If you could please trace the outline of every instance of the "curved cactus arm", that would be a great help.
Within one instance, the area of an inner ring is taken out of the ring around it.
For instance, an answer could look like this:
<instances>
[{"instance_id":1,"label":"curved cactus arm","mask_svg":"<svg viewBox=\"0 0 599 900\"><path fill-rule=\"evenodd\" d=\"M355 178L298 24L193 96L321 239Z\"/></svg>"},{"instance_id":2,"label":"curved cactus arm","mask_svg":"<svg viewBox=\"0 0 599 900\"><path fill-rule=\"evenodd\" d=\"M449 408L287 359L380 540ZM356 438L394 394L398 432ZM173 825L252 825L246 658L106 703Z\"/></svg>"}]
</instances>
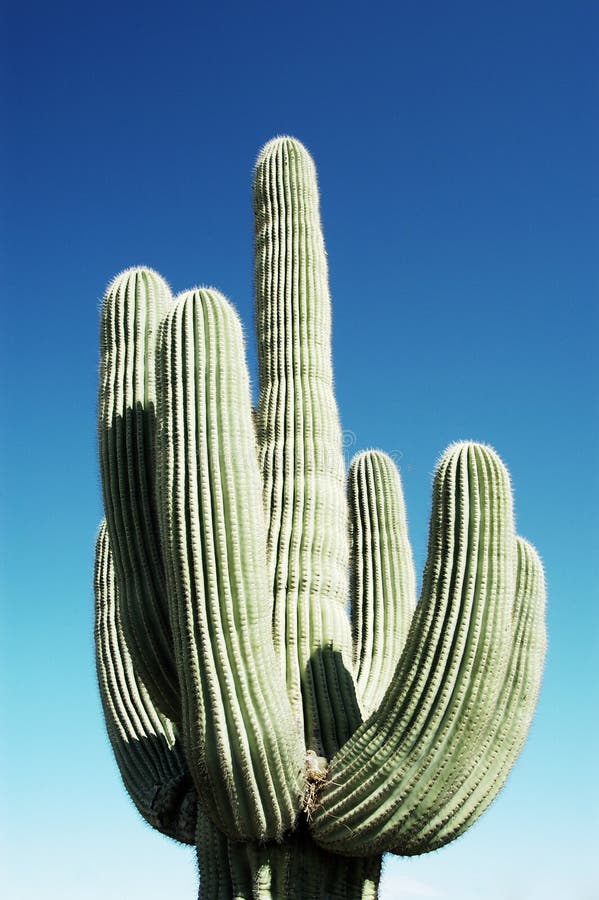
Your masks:
<instances>
[{"instance_id":1,"label":"curved cactus arm","mask_svg":"<svg viewBox=\"0 0 599 900\"><path fill-rule=\"evenodd\" d=\"M203 807L226 834L237 839L277 839L294 824L299 810L303 784L304 747L293 719L271 639L272 594L267 581L264 513L251 412L249 384L240 323L230 304L215 290L199 289L182 294L168 311L160 329L157 357L158 403L157 479L162 543L167 564L168 591L182 704L182 732L187 758Z\"/></svg>"},{"instance_id":2,"label":"curved cactus arm","mask_svg":"<svg viewBox=\"0 0 599 900\"><path fill-rule=\"evenodd\" d=\"M398 470L391 457L379 451L368 451L355 456L350 466L348 481L348 500L350 520L350 580L351 618L354 641L354 669L359 698L369 712L377 708L391 680L406 639L416 603L415 571L408 533L403 494Z\"/></svg>"},{"instance_id":3,"label":"curved cactus arm","mask_svg":"<svg viewBox=\"0 0 599 900\"><path fill-rule=\"evenodd\" d=\"M136 667L155 703L165 715L176 721L179 715L178 690L165 586L164 570L160 551L154 493L155 387L154 364L155 333L159 319L172 300L168 286L158 274L148 268L132 268L118 275L108 287L103 303L101 323L101 360L99 406L99 448L105 512L120 593L122 625Z\"/></svg>"},{"instance_id":4,"label":"curved cactus arm","mask_svg":"<svg viewBox=\"0 0 599 900\"><path fill-rule=\"evenodd\" d=\"M434 815L425 815L409 837L393 851L403 855L413 855L439 848L462 834L489 806L503 785L524 744L533 716L539 694L546 650L545 603L546 592L542 564L533 546L518 536L517 541L517 582L512 624L511 651L506 676L497 704L493 721L488 730L488 738L467 771L449 791L434 799L433 806Z\"/></svg>"},{"instance_id":5,"label":"curved cactus arm","mask_svg":"<svg viewBox=\"0 0 599 900\"><path fill-rule=\"evenodd\" d=\"M118 592L106 524L102 522L97 539L94 580L96 664L102 704L108 734L125 787L141 815L157 830L184 843L194 844L197 814L197 796L183 755L171 723L156 710L144 686L136 674L123 635L120 622Z\"/></svg>"},{"instance_id":6,"label":"curved cactus arm","mask_svg":"<svg viewBox=\"0 0 599 900\"><path fill-rule=\"evenodd\" d=\"M420 813L435 782L445 771L463 767L463 760L475 755L489 728L506 672L515 581L514 549L515 540L509 475L492 449L469 442L451 446L442 458L435 477L428 553L421 599L415 611L407 642L390 686L380 706L332 760L329 775L312 818L312 834L318 844L341 853L363 855L393 849L412 831L415 811Z\"/></svg>"},{"instance_id":7,"label":"curved cactus arm","mask_svg":"<svg viewBox=\"0 0 599 900\"><path fill-rule=\"evenodd\" d=\"M268 143L259 155L254 178L256 312L260 382L258 417L259 460L263 478L268 530L269 577L274 588L273 634L276 652L284 667L293 713L303 725L307 747L329 758L361 722L351 674L351 635L346 609L348 548L345 479L340 423L333 391L330 333L331 329L327 263L320 221L318 190L314 163L304 147L293 138L278 138Z\"/></svg>"}]
</instances>

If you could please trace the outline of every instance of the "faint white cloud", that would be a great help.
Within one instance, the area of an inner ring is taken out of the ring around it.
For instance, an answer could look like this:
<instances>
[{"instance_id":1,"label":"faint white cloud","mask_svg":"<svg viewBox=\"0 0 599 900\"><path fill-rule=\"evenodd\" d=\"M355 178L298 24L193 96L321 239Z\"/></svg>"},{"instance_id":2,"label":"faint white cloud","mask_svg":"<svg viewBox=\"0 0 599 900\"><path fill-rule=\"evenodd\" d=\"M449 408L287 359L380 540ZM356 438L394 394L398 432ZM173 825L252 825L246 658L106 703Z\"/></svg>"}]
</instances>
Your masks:
<instances>
[{"instance_id":1,"label":"faint white cloud","mask_svg":"<svg viewBox=\"0 0 599 900\"><path fill-rule=\"evenodd\" d=\"M422 897L433 898L441 898L447 896L434 886L430 884L410 877L388 873L384 873L381 885L382 889L381 894L381 900L410 900L410 898L418 898Z\"/></svg>"}]
</instances>

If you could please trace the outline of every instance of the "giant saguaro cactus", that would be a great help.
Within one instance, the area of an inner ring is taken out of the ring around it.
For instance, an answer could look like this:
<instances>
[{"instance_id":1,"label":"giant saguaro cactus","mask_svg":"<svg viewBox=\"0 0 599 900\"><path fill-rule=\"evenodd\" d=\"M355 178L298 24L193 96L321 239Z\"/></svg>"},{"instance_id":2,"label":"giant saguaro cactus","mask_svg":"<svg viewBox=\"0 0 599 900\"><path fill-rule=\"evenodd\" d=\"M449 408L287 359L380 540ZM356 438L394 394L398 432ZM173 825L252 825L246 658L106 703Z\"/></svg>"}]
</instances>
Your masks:
<instances>
[{"instance_id":1,"label":"giant saguaro cactus","mask_svg":"<svg viewBox=\"0 0 599 900\"><path fill-rule=\"evenodd\" d=\"M329 292L314 165L306 150L292 138L270 141L259 157L255 172L256 294L260 387L258 409L253 413L240 324L229 302L215 290L200 287L173 299L165 282L149 268L128 269L110 284L103 306L100 405L100 455L106 520L98 536L95 579L97 667L107 728L125 786L145 820L169 836L197 846L201 899L260 898L376 898L382 853L420 854L441 846L459 835L485 810L503 784L527 734L538 694L545 650L543 572L535 550L515 534L509 476L498 456L487 446L466 442L451 445L440 461L434 481L429 550L418 604L399 475L391 458L377 451L362 452L352 462L346 484L331 367Z\"/></svg>"}]
</instances>

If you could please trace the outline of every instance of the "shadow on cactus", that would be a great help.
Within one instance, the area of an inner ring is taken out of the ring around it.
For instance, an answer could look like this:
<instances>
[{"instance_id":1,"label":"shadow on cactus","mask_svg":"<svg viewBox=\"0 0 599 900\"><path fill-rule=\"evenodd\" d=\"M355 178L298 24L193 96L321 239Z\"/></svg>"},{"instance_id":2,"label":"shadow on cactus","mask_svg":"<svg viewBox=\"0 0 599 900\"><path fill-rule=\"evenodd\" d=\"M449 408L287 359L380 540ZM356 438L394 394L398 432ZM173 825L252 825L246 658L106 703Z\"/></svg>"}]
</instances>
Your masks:
<instances>
[{"instance_id":1,"label":"shadow on cactus","mask_svg":"<svg viewBox=\"0 0 599 900\"><path fill-rule=\"evenodd\" d=\"M97 668L107 728L125 786L142 816L159 831L198 848L201 899L235 898L376 898L383 853L413 855L439 848L466 830L495 798L523 744L538 696L545 648L543 571L535 550L515 534L509 474L492 448L466 441L448 447L435 473L427 562L418 604L399 473L391 458L376 450L356 455L346 477L332 375L328 279L314 164L300 142L280 137L263 148L255 168L256 308L260 385L258 408L252 409L241 327L231 304L216 290L198 287L173 299L165 282L152 270L136 267L117 276L106 292L102 315L99 432L105 519L98 536L95 575Z\"/></svg>"}]
</instances>

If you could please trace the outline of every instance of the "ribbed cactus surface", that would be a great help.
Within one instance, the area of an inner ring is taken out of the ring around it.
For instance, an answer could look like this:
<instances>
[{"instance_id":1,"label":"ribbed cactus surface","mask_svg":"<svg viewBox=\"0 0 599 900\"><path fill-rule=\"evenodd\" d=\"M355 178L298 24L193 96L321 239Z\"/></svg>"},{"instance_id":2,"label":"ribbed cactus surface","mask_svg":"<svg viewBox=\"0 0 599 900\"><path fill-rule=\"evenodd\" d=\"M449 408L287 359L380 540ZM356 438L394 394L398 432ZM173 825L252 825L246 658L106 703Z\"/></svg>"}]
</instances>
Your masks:
<instances>
[{"instance_id":1,"label":"ribbed cactus surface","mask_svg":"<svg viewBox=\"0 0 599 900\"><path fill-rule=\"evenodd\" d=\"M418 603L399 472L389 455L372 450L357 455L345 473L331 362L331 310L315 166L300 142L282 137L268 143L259 156L254 179L256 312L260 400L253 411L240 322L227 299L214 289L196 288L173 299L162 277L143 267L119 274L107 290L102 312L99 420L100 458L106 519L98 534L95 575L97 672L107 729L124 784L144 819L178 841L196 845L203 900L326 900L371 900L377 896L382 854L416 855L438 848L464 832L497 796L526 738L540 686L545 648L543 571L534 548L515 534L510 477L496 453L485 445L462 441L448 448L436 469L427 559Z\"/></svg>"}]
</instances>

